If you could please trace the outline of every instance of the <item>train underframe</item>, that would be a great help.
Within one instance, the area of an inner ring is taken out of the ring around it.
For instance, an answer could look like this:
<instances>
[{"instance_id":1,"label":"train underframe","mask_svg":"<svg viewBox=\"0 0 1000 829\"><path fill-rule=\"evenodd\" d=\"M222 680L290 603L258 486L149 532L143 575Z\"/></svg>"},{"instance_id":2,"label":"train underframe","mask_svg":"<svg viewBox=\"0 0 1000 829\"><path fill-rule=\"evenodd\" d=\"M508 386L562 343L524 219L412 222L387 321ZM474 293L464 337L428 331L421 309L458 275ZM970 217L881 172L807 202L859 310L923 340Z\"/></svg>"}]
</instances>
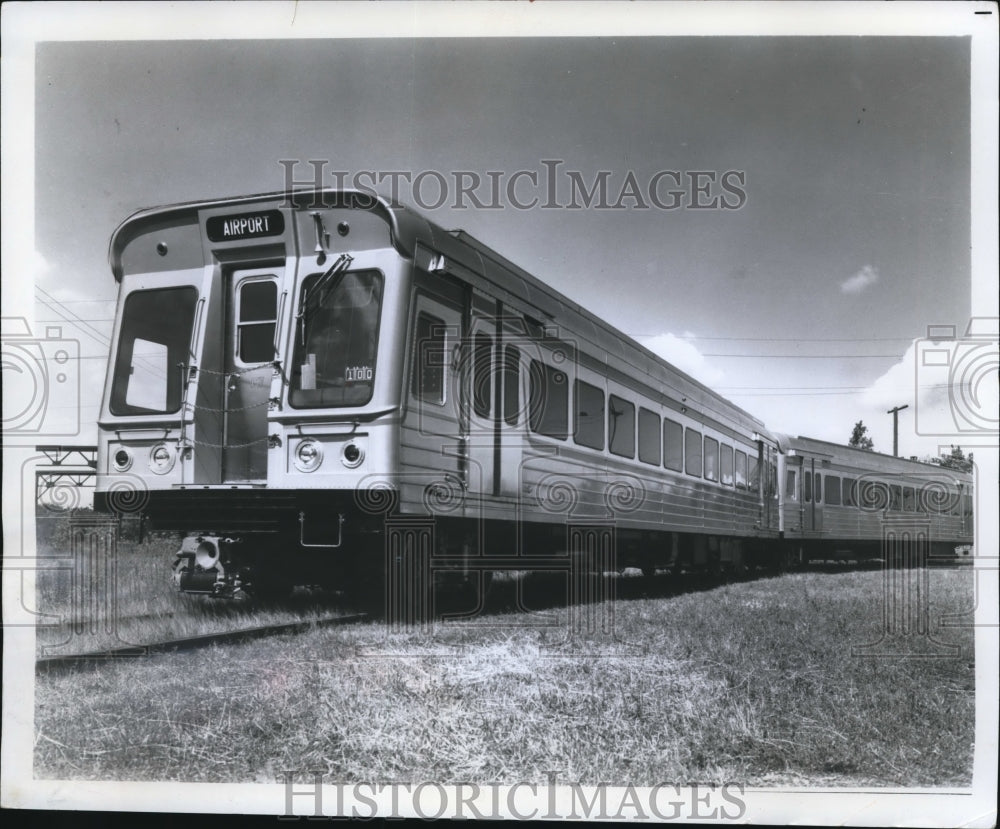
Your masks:
<instances>
[{"instance_id":1,"label":"train underframe","mask_svg":"<svg viewBox=\"0 0 1000 829\"><path fill-rule=\"evenodd\" d=\"M145 512L147 528L184 534L173 565L173 580L179 591L232 599L282 597L298 585L316 585L368 597L429 584L488 586L494 571L565 573L571 582L580 574L618 572L634 567L648 577L658 573L702 573L723 579L757 571L779 571L818 561L881 561L887 557L879 541L838 542L815 539L785 539L774 536L736 537L699 533L632 529L607 522L523 523L398 513L378 509L380 504L360 504L354 491L181 490L151 494ZM938 541L918 551L888 551L893 564L911 566L954 555L954 544Z\"/></svg>"},{"instance_id":2,"label":"train underframe","mask_svg":"<svg viewBox=\"0 0 1000 829\"><path fill-rule=\"evenodd\" d=\"M380 504L360 503L354 491L188 490L150 493L144 512L144 526L149 530L175 532L184 535L172 569L174 582L180 591L224 598L275 597L287 594L294 585L311 585L376 594L403 571L421 582L487 584L495 571L584 573L622 571L633 567L649 577L658 572L701 572L721 577L761 569L779 569L797 564L796 551L773 536L755 538L632 529L601 521L553 523L499 521L397 513L378 509ZM97 508L107 507L98 493Z\"/></svg>"},{"instance_id":3,"label":"train underframe","mask_svg":"<svg viewBox=\"0 0 1000 829\"><path fill-rule=\"evenodd\" d=\"M819 563L865 563L884 564L895 567L919 567L953 563L971 555L971 546L955 540L941 540L911 541L904 544L894 544L872 539L850 540L822 539L784 539L783 544L792 551L792 556L804 564Z\"/></svg>"}]
</instances>

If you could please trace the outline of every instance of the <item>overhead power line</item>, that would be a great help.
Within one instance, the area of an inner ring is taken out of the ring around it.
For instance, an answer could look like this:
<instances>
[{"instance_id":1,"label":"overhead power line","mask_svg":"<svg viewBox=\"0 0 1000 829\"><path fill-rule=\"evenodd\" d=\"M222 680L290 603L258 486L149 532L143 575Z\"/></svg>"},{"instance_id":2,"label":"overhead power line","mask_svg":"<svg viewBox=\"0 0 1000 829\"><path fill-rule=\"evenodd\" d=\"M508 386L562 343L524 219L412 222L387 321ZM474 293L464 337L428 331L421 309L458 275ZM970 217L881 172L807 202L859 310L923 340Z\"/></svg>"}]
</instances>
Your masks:
<instances>
[{"instance_id":1,"label":"overhead power line","mask_svg":"<svg viewBox=\"0 0 1000 829\"><path fill-rule=\"evenodd\" d=\"M89 319L77 318L79 322L96 323L110 323L114 322L114 318L97 318ZM36 322L45 323L57 322L62 321L62 317L61 319L55 319L51 320L43 319L36 319Z\"/></svg>"},{"instance_id":2,"label":"overhead power line","mask_svg":"<svg viewBox=\"0 0 1000 829\"><path fill-rule=\"evenodd\" d=\"M918 338L910 337L875 337L827 338L811 338L789 337L780 338L772 337L716 337L696 335L673 335L678 339L682 339L686 341L728 341L751 342L796 342L807 343L846 342L909 342ZM662 332L658 334L628 334L633 338L651 338L663 336Z\"/></svg>"},{"instance_id":3,"label":"overhead power line","mask_svg":"<svg viewBox=\"0 0 1000 829\"><path fill-rule=\"evenodd\" d=\"M79 327L81 331L105 346L110 346L110 338L81 318L69 309L63 307L62 302L38 286L35 286L36 291L47 299L39 299L44 304L51 308L54 312L66 321Z\"/></svg>"},{"instance_id":4,"label":"overhead power line","mask_svg":"<svg viewBox=\"0 0 1000 829\"><path fill-rule=\"evenodd\" d=\"M747 354L725 353L701 353L705 357L762 359L834 359L844 360L857 359L898 359L903 355L897 354L857 354L853 355L845 354L806 355L796 354Z\"/></svg>"},{"instance_id":5,"label":"overhead power line","mask_svg":"<svg viewBox=\"0 0 1000 829\"><path fill-rule=\"evenodd\" d=\"M60 300L60 305L87 304L104 303L113 304L117 302L117 299L92 299L88 300Z\"/></svg>"}]
</instances>

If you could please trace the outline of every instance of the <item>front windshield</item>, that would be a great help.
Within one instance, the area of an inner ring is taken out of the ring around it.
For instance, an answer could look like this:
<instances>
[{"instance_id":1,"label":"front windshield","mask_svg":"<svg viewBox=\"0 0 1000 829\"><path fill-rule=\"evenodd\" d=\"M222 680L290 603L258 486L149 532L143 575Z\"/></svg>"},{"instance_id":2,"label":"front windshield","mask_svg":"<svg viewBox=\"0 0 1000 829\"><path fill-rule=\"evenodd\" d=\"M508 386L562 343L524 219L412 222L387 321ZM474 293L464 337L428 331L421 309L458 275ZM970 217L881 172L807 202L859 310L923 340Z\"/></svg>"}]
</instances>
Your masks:
<instances>
[{"instance_id":1,"label":"front windshield","mask_svg":"<svg viewBox=\"0 0 1000 829\"><path fill-rule=\"evenodd\" d=\"M363 405L371 399L374 387L380 313L383 291L383 275L376 271L359 271L343 274L328 286L319 286L320 273L305 279L299 305L309 297L309 306L300 320L295 342L290 399L291 405L297 408L338 407Z\"/></svg>"},{"instance_id":2,"label":"front windshield","mask_svg":"<svg viewBox=\"0 0 1000 829\"><path fill-rule=\"evenodd\" d=\"M180 409L184 376L183 366L189 362L189 351L198 291L193 287L170 288L134 291L125 300L119 342L115 361L109 410L116 415L141 415L174 413Z\"/></svg>"}]
</instances>

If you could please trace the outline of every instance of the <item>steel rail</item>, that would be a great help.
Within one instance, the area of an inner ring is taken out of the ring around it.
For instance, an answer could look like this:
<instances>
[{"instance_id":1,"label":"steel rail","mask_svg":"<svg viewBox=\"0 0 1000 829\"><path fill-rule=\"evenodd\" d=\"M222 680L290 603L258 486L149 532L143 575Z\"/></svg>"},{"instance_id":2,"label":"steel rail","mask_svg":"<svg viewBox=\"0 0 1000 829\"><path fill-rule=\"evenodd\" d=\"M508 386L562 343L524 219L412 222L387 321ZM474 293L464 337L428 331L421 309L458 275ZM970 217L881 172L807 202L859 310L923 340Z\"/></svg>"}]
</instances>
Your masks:
<instances>
[{"instance_id":1,"label":"steel rail","mask_svg":"<svg viewBox=\"0 0 1000 829\"><path fill-rule=\"evenodd\" d=\"M231 644L263 638L284 633L299 633L323 627L357 623L369 618L365 612L340 616L276 624L198 635L153 643L79 654L44 656L35 659L36 673L43 673L77 667L92 667L96 665L166 653L190 651L216 644Z\"/></svg>"}]
</instances>

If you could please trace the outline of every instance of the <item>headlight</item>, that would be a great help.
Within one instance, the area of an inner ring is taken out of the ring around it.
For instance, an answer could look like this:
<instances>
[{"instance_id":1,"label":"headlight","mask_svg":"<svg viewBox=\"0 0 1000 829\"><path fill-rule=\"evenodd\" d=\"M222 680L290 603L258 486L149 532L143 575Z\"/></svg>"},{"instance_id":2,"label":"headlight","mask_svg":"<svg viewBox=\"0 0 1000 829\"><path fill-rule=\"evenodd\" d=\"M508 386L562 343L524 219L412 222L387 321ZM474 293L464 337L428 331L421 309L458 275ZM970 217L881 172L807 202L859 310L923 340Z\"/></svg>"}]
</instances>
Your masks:
<instances>
[{"instance_id":1,"label":"headlight","mask_svg":"<svg viewBox=\"0 0 1000 829\"><path fill-rule=\"evenodd\" d=\"M113 464L116 470L123 472L126 471L132 466L133 460L132 454L127 450L123 448L120 448L114 452L113 459Z\"/></svg>"},{"instance_id":2,"label":"headlight","mask_svg":"<svg viewBox=\"0 0 1000 829\"><path fill-rule=\"evenodd\" d=\"M322 464L323 456L322 446L317 442L313 440L304 440L299 443L295 452L295 465L300 471L307 472L315 471Z\"/></svg>"},{"instance_id":3,"label":"headlight","mask_svg":"<svg viewBox=\"0 0 1000 829\"><path fill-rule=\"evenodd\" d=\"M199 544L196 550L195 557L195 563L206 571L216 566L219 560L219 550L216 544L211 540L203 540Z\"/></svg>"},{"instance_id":4,"label":"headlight","mask_svg":"<svg viewBox=\"0 0 1000 829\"><path fill-rule=\"evenodd\" d=\"M150 453L149 467L153 473L160 474L165 474L173 468L176 457L175 452L163 442L153 447Z\"/></svg>"},{"instance_id":5,"label":"headlight","mask_svg":"<svg viewBox=\"0 0 1000 829\"><path fill-rule=\"evenodd\" d=\"M364 453L363 449L353 442L348 442L342 449L342 463L349 468L355 468L363 462L364 458Z\"/></svg>"}]
</instances>

